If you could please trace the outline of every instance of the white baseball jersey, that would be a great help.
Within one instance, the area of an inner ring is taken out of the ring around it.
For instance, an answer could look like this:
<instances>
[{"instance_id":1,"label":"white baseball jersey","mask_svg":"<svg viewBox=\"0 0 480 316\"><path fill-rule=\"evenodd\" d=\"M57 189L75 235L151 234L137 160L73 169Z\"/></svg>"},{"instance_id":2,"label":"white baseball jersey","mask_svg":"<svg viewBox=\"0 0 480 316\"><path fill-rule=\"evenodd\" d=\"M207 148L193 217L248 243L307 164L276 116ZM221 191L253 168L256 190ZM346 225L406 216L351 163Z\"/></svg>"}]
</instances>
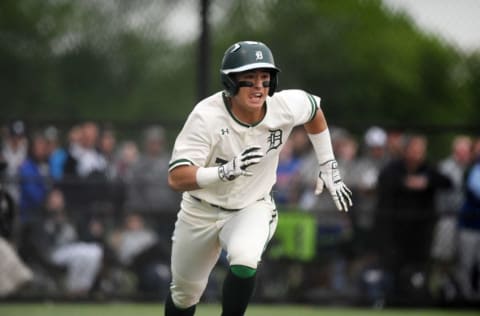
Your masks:
<instances>
[{"instance_id":1,"label":"white baseball jersey","mask_svg":"<svg viewBox=\"0 0 480 316\"><path fill-rule=\"evenodd\" d=\"M279 154L294 126L306 123L313 119L320 104L320 98L301 90L283 90L266 99L266 114L261 121L253 125L249 125L238 120L231 112L221 91L203 100L195 106L175 142L169 167L169 171L181 165L195 165L201 167L207 167L218 166L231 160L249 145L260 145L265 156L260 162L247 168L254 174L249 177L243 176L231 181L223 182L201 189L190 191L192 195L209 203L230 209L241 209L268 195L276 180L276 172L278 164Z\"/></svg>"}]
</instances>

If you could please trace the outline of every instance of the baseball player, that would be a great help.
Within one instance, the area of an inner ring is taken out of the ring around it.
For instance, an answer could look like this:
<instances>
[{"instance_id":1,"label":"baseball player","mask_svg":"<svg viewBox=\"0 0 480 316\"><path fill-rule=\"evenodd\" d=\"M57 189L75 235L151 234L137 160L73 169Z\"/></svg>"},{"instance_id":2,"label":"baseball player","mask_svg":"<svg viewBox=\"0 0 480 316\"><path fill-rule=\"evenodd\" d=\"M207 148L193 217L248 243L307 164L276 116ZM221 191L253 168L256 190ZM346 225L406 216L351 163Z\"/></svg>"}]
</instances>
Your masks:
<instances>
[{"instance_id":1,"label":"baseball player","mask_svg":"<svg viewBox=\"0 0 480 316\"><path fill-rule=\"evenodd\" d=\"M332 149L328 126L319 105L320 98L301 90L287 90L276 92L279 69L275 65L273 56L269 48L263 43L251 41L237 42L227 49L224 55L220 72L224 91L216 93L198 103L190 114L175 142L169 167L169 185L175 190L184 191L180 209L173 236L171 266L172 282L165 306L165 316L194 315L195 308L206 286L209 275L217 261L222 249L226 250L229 268L222 290L222 316L244 315L254 289L256 270L264 250L275 230L278 218L275 204L270 193L275 182L279 154L293 127L303 124L313 145L319 164L320 171L316 186L316 194L321 193L326 186L339 211L347 211L352 204L350 191L342 181Z\"/></svg>"}]
</instances>

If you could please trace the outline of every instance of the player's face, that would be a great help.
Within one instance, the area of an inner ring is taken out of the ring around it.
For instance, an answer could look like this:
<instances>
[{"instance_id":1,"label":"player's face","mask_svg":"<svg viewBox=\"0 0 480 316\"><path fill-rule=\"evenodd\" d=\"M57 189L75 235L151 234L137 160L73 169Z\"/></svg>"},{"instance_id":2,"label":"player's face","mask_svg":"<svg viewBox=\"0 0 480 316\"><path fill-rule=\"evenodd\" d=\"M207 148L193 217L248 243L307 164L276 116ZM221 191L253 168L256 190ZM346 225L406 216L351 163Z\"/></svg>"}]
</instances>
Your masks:
<instances>
[{"instance_id":1,"label":"player's face","mask_svg":"<svg viewBox=\"0 0 480 316\"><path fill-rule=\"evenodd\" d=\"M268 95L269 85L264 86L264 82L270 82L270 74L267 70L258 69L237 74L235 78L240 87L237 94L232 99L232 103L241 108L243 111L254 112L260 111Z\"/></svg>"}]
</instances>

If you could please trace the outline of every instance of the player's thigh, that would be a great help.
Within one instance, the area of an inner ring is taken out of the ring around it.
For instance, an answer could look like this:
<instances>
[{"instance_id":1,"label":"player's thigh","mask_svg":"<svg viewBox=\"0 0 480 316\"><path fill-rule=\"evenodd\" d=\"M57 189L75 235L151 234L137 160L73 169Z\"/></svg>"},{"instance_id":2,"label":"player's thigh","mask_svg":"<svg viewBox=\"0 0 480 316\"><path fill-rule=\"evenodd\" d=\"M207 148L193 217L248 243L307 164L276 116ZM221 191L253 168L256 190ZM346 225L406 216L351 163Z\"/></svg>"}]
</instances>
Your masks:
<instances>
[{"instance_id":1,"label":"player's thigh","mask_svg":"<svg viewBox=\"0 0 480 316\"><path fill-rule=\"evenodd\" d=\"M218 259L221 249L218 240L218 228L214 223L202 225L194 225L182 219L178 219L175 225L172 241L172 251L171 266L173 277L178 276L182 279L194 282L208 278L208 275Z\"/></svg>"},{"instance_id":2,"label":"player's thigh","mask_svg":"<svg viewBox=\"0 0 480 316\"><path fill-rule=\"evenodd\" d=\"M229 261L230 265L243 265L256 268L258 263L267 244L271 239L276 228L277 220L277 212L273 203L261 201L241 211L233 216L224 226L220 234L220 240L224 248L227 252L227 257Z\"/></svg>"}]
</instances>

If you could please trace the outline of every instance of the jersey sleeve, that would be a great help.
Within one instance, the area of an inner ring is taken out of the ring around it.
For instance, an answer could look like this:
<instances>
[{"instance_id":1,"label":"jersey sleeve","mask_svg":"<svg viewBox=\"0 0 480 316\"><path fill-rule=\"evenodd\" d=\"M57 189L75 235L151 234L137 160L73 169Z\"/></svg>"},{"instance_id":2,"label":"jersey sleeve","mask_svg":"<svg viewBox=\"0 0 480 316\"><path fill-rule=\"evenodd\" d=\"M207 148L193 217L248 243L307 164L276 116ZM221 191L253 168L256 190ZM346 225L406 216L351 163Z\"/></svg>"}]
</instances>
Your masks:
<instances>
[{"instance_id":1,"label":"jersey sleeve","mask_svg":"<svg viewBox=\"0 0 480 316\"><path fill-rule=\"evenodd\" d=\"M314 118L317 111L320 107L320 97L311 94L305 91L301 90L285 90L280 92L286 103L294 119L295 125L299 125L304 124L310 121Z\"/></svg>"},{"instance_id":2,"label":"jersey sleeve","mask_svg":"<svg viewBox=\"0 0 480 316\"><path fill-rule=\"evenodd\" d=\"M204 166L205 162L210 151L210 146L211 142L207 131L205 119L201 115L199 112L194 110L188 118L176 139L169 164L169 171L179 166L188 165Z\"/></svg>"}]
</instances>

